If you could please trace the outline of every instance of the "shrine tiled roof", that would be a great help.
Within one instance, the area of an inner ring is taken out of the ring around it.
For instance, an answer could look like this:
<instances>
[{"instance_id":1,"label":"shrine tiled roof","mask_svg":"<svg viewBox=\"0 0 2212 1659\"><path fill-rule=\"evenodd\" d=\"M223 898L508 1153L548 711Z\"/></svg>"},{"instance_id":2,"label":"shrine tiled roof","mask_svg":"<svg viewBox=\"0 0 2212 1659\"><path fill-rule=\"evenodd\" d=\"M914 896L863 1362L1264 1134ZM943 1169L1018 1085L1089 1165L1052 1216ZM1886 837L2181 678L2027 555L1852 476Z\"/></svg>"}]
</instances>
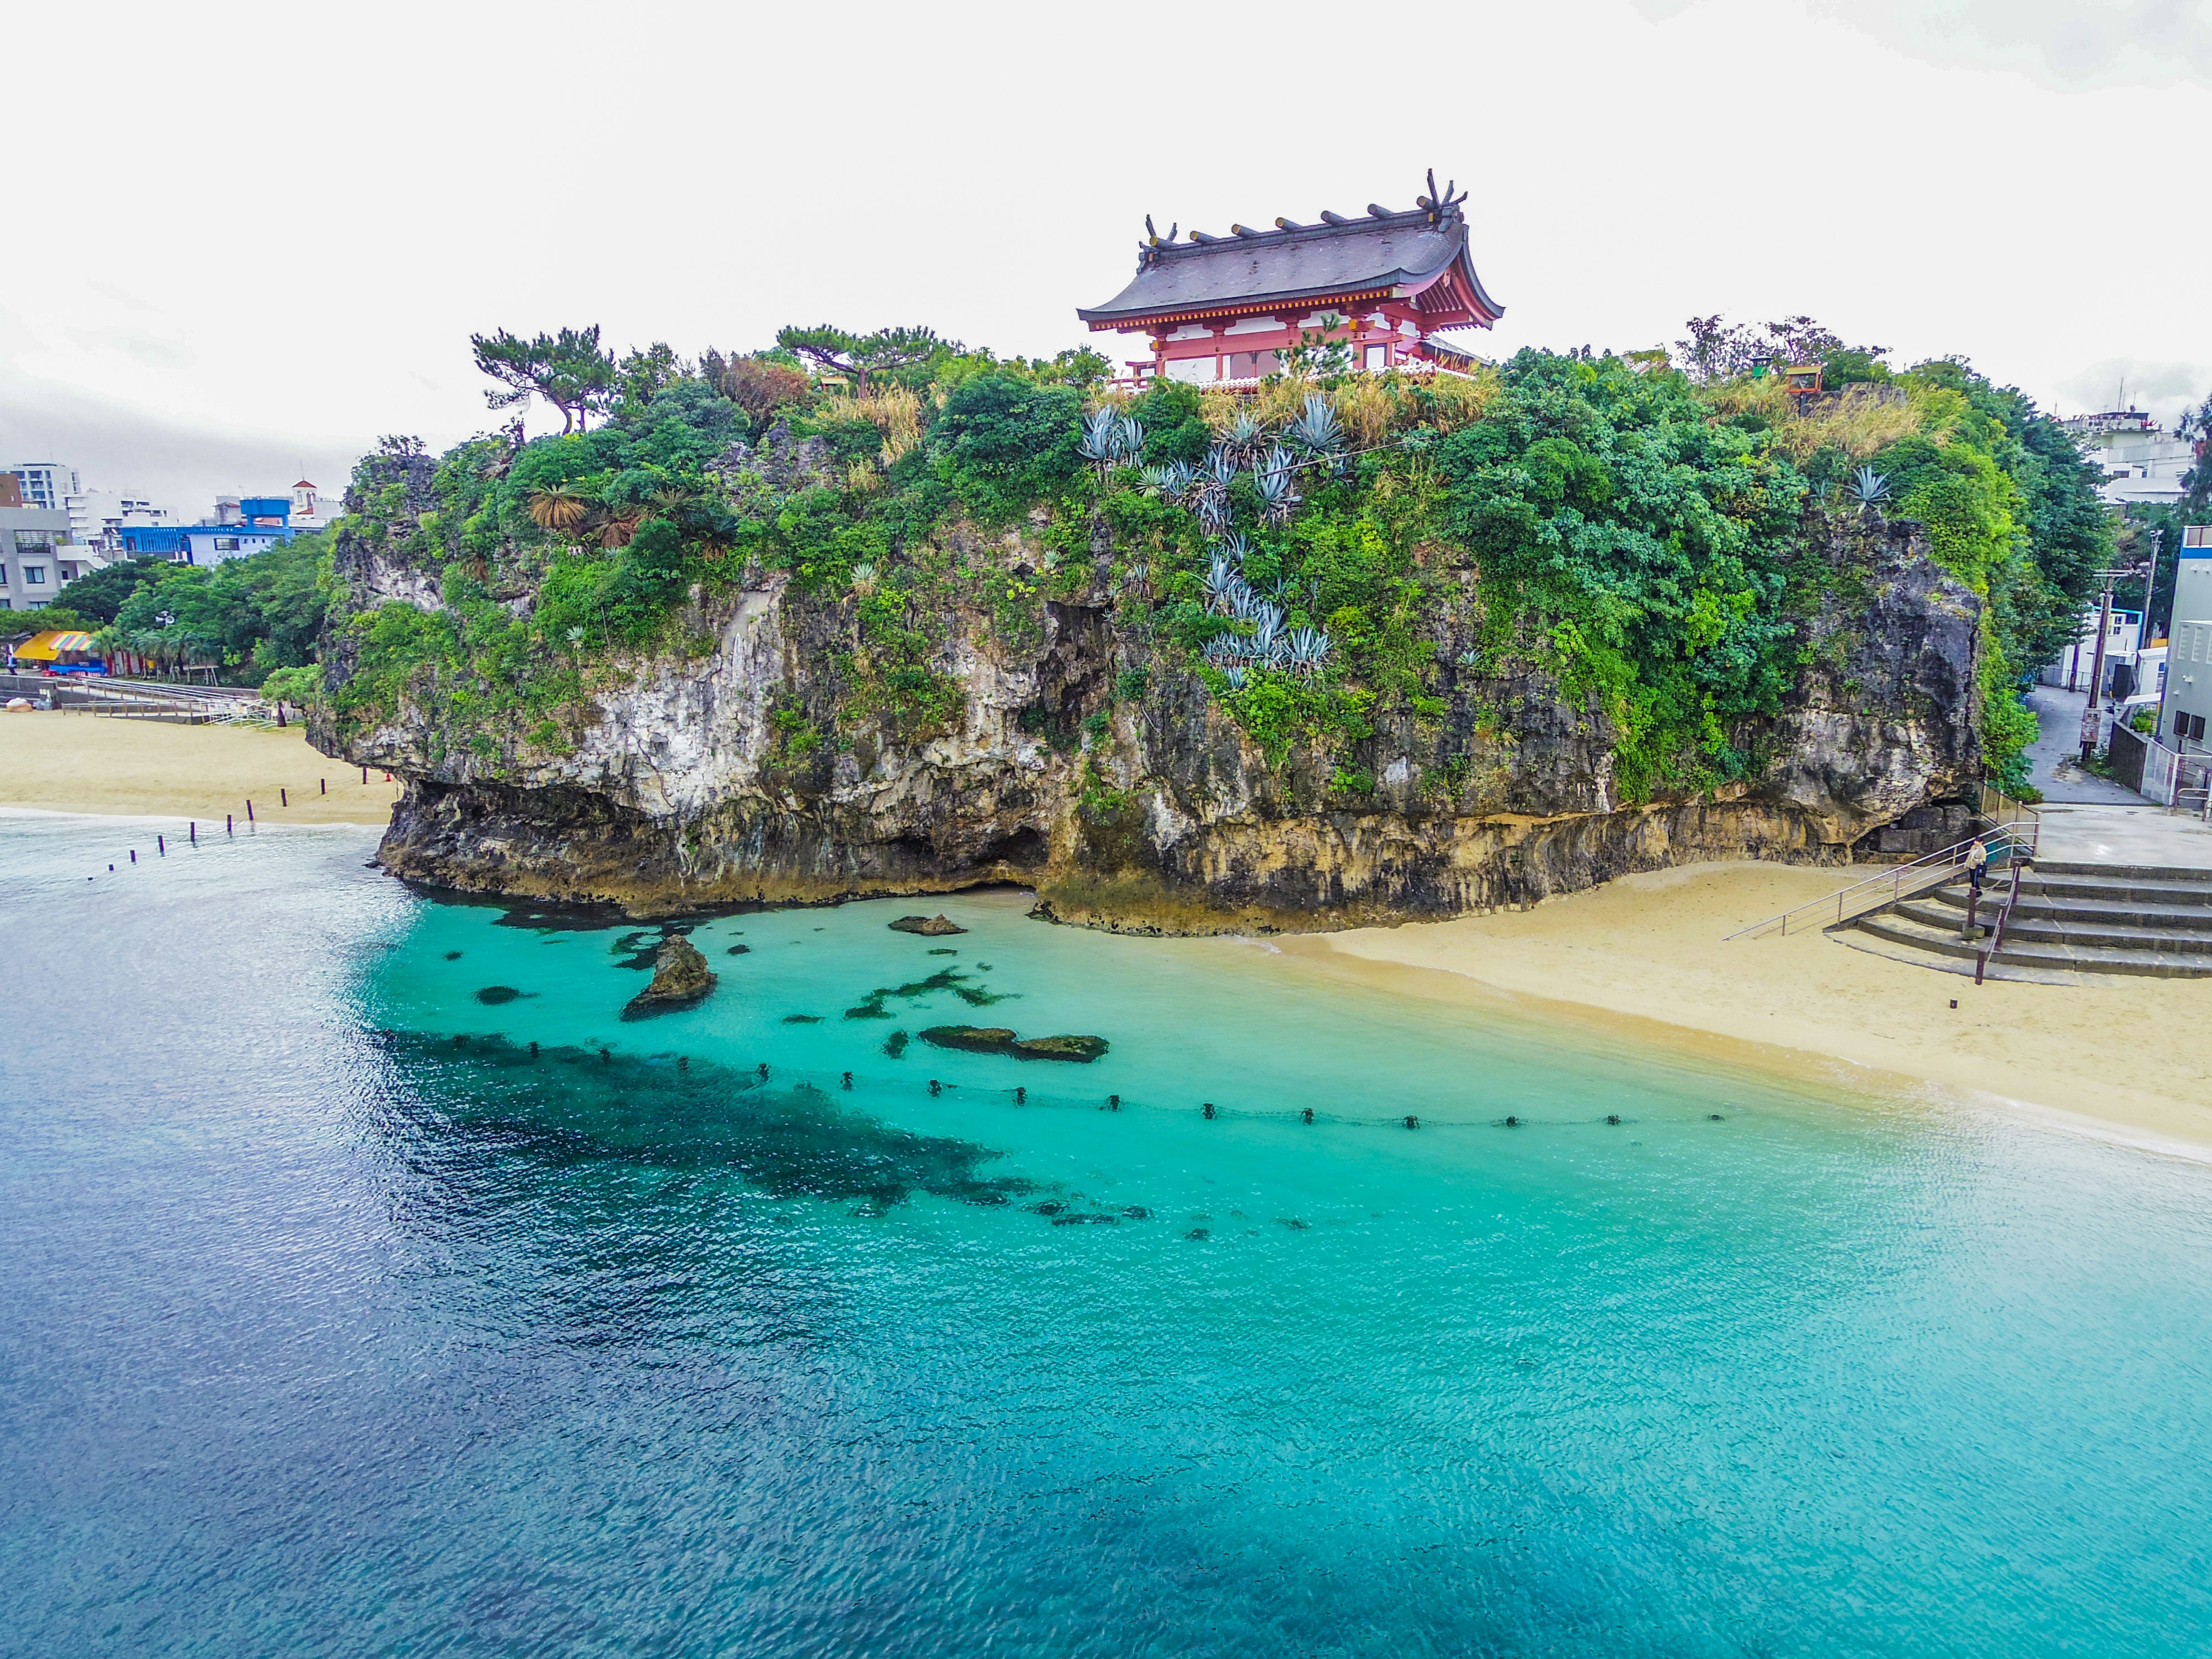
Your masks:
<instances>
[{"instance_id":1,"label":"shrine tiled roof","mask_svg":"<svg viewBox=\"0 0 2212 1659\"><path fill-rule=\"evenodd\" d=\"M1373 205L1359 218L1325 213L1320 225L1297 225L1279 219L1273 230L1261 231L1237 225L1226 237L1194 232L1188 242L1152 236L1140 246L1140 269L1122 291L1097 308L1079 309L1078 316L1095 327L1129 326L1152 319L1276 303L1297 303L1352 294L1421 293L1437 285L1458 266L1458 280L1449 284L1468 321L1487 325L1504 312L1484 291L1468 258L1468 224L1449 191L1437 198L1433 194L1412 210L1391 211Z\"/></svg>"}]
</instances>

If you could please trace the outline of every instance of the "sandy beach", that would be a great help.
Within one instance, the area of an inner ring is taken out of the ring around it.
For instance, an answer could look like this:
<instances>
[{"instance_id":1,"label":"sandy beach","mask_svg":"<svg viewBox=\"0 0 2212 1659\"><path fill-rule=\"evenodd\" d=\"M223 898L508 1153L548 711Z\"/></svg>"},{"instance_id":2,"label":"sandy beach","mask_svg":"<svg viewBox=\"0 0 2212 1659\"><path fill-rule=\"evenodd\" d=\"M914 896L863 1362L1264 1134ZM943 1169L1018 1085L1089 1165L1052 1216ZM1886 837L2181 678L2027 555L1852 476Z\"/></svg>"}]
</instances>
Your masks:
<instances>
[{"instance_id":1,"label":"sandy beach","mask_svg":"<svg viewBox=\"0 0 2212 1659\"><path fill-rule=\"evenodd\" d=\"M99 814L172 816L220 823L226 811L243 818L250 799L258 821L271 823L386 823L400 790L374 769L364 786L360 769L325 757L308 745L300 727L280 731L226 725L186 726L64 712L0 713L0 805Z\"/></svg>"},{"instance_id":2,"label":"sandy beach","mask_svg":"<svg viewBox=\"0 0 2212 1659\"><path fill-rule=\"evenodd\" d=\"M2190 1038L2212 1013L2212 981L2087 976L2080 987L1972 980L1864 952L1817 932L1723 944L1727 933L1843 886L1858 873L1751 863L1703 865L1622 878L1595 891L1552 899L1527 912L1283 939L1285 951L1406 994L1514 1000L1602 1036L1607 1027L1802 1073L1808 1067L1877 1086L1931 1083L1948 1093L2110 1138L2193 1156L2212 1155L2212 1054Z\"/></svg>"}]
</instances>

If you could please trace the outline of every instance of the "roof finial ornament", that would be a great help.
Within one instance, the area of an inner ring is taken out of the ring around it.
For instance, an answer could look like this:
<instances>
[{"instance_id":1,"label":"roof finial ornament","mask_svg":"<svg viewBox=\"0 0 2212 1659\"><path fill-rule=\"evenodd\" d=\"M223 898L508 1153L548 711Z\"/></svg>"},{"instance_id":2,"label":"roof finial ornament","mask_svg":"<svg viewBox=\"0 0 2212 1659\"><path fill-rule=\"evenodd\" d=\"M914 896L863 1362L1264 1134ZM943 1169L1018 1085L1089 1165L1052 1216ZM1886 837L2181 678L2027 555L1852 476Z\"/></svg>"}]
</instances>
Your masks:
<instances>
[{"instance_id":1,"label":"roof finial ornament","mask_svg":"<svg viewBox=\"0 0 2212 1659\"><path fill-rule=\"evenodd\" d=\"M1427 194L1417 197L1417 206L1425 211L1431 226L1440 226L1450 219L1458 217L1460 206L1467 198L1468 192L1455 192L1455 179L1449 181L1442 196L1438 196L1432 167L1426 171Z\"/></svg>"},{"instance_id":2,"label":"roof finial ornament","mask_svg":"<svg viewBox=\"0 0 2212 1659\"><path fill-rule=\"evenodd\" d=\"M1158 263L1163 255L1162 250L1174 243L1179 233L1179 222L1172 225L1164 239L1158 233L1152 216L1147 214L1145 220L1146 237L1139 245L1139 270Z\"/></svg>"}]
</instances>

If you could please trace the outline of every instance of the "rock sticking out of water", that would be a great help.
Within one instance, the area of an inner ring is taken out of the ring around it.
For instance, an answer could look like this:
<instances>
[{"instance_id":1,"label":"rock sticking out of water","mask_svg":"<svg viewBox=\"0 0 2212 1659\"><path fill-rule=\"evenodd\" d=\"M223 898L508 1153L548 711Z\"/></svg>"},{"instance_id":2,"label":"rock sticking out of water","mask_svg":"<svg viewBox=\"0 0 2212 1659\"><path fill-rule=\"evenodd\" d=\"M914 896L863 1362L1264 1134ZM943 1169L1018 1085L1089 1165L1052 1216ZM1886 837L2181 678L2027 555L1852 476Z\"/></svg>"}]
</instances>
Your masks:
<instances>
[{"instance_id":1,"label":"rock sticking out of water","mask_svg":"<svg viewBox=\"0 0 2212 1659\"><path fill-rule=\"evenodd\" d=\"M708 969L705 957L683 936L672 933L661 943L656 956L653 978L649 986L626 1006L622 1018L632 1019L695 1006L712 992L719 977Z\"/></svg>"},{"instance_id":2,"label":"rock sticking out of water","mask_svg":"<svg viewBox=\"0 0 2212 1659\"><path fill-rule=\"evenodd\" d=\"M902 917L888 924L891 930L933 937L946 936L964 933L967 930L954 923L945 915L940 914L933 917L913 915Z\"/></svg>"},{"instance_id":3,"label":"rock sticking out of water","mask_svg":"<svg viewBox=\"0 0 2212 1659\"><path fill-rule=\"evenodd\" d=\"M1061 1035L1023 1040L1011 1029L954 1025L929 1028L920 1033L924 1041L940 1047L972 1052L1001 1054L1022 1059L1050 1060L1091 1063L1104 1054L1109 1046L1106 1039L1094 1036Z\"/></svg>"}]
</instances>

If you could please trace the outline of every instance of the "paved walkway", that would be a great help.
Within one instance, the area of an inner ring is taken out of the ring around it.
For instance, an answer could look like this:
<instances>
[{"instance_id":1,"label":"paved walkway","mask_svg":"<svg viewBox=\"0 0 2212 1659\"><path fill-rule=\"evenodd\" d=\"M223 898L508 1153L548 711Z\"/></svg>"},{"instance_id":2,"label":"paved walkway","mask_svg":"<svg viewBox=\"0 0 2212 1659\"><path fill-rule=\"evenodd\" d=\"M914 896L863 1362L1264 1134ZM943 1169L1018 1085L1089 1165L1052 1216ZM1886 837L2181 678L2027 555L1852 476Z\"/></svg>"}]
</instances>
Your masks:
<instances>
[{"instance_id":1,"label":"paved walkway","mask_svg":"<svg viewBox=\"0 0 2212 1659\"><path fill-rule=\"evenodd\" d=\"M2144 806L2145 798L2118 783L2082 773L2079 769L2080 727L2087 694L2038 684L2031 691L2027 701L2039 717L2039 735L2028 751L2032 781L2049 803Z\"/></svg>"},{"instance_id":2,"label":"paved walkway","mask_svg":"<svg viewBox=\"0 0 2212 1659\"><path fill-rule=\"evenodd\" d=\"M2212 827L2196 817L2141 802L2134 806L2053 803L2042 808L2039 855L2043 860L2148 866L2212 869Z\"/></svg>"},{"instance_id":3,"label":"paved walkway","mask_svg":"<svg viewBox=\"0 0 2212 1659\"><path fill-rule=\"evenodd\" d=\"M2027 699L2039 718L2039 736L2028 752L2032 781L2045 795L2039 855L2051 861L2212 869L2212 827L2191 815L2173 813L2119 784L2081 772L2078 764L2080 725L2087 694L2038 684Z\"/></svg>"}]
</instances>

